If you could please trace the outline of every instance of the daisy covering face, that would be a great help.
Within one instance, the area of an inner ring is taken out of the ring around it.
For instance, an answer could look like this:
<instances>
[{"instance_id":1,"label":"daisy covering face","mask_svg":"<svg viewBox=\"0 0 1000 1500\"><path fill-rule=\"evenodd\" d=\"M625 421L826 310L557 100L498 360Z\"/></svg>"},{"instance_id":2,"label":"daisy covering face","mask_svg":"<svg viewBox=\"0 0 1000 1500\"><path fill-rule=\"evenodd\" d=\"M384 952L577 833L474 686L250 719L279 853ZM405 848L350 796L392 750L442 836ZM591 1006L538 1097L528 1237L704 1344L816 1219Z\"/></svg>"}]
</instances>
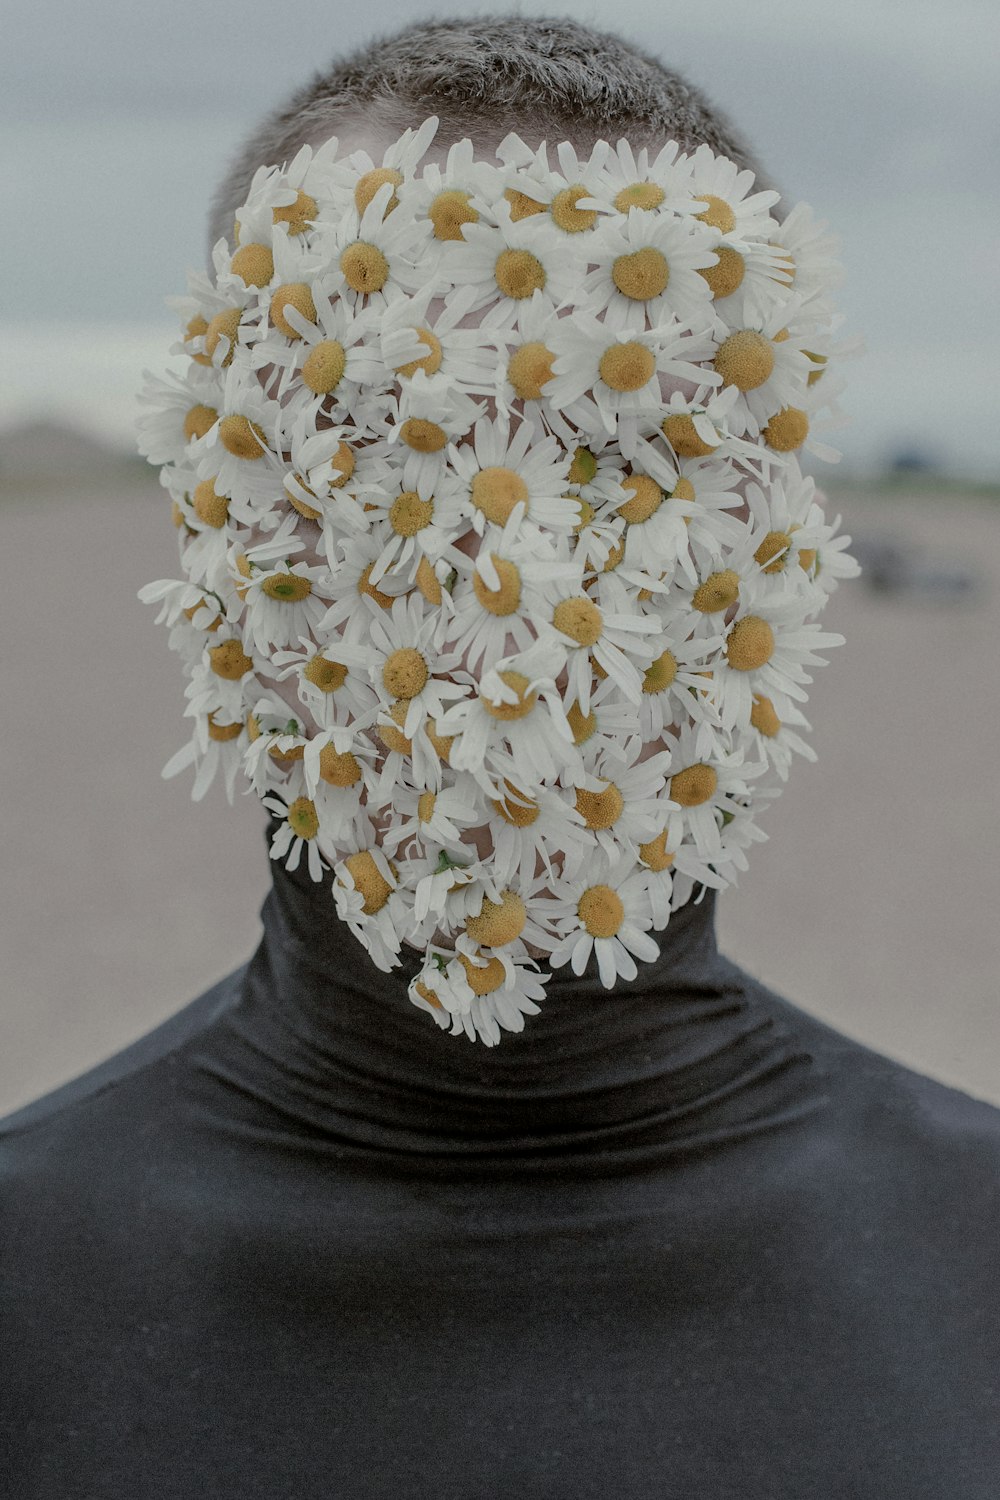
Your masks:
<instances>
[{"instance_id":1,"label":"daisy covering face","mask_svg":"<svg viewBox=\"0 0 1000 1500\"><path fill-rule=\"evenodd\" d=\"M182 311L184 378L148 382L140 443L172 498L183 577L146 586L185 664L191 737L164 772L194 767L196 799L220 773L230 797L241 769L275 819L271 855L330 883L336 910L381 969L395 967L405 943L425 954L409 998L453 1034L494 1043L537 1011L553 966L582 971L593 953L608 988L659 955L654 935L698 886L731 884L795 753L811 757L800 707L823 649L841 642L814 623L831 589L857 570L796 459L802 447L835 458L814 436L816 412L835 407L831 243L801 204L781 224L771 215L777 196L704 146L685 156L671 143L655 154L600 142L585 160L568 144L532 150L513 134L487 159L466 139L423 167L436 120L395 140L378 161L330 142L256 174L228 241L215 245L213 278L193 274Z\"/></svg>"}]
</instances>

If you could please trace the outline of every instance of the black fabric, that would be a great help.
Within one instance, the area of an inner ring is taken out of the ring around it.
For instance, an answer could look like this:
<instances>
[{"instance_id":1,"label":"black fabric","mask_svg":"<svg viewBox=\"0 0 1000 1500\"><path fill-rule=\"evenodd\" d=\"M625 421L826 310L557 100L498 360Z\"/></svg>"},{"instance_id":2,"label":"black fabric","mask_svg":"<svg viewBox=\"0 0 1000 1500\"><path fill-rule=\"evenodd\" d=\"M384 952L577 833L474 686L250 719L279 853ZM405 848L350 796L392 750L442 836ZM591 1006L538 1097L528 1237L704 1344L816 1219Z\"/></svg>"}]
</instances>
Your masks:
<instances>
[{"instance_id":1,"label":"black fabric","mask_svg":"<svg viewBox=\"0 0 1000 1500\"><path fill-rule=\"evenodd\" d=\"M716 953L711 895L673 915L659 961L613 991L560 971L538 1016L494 1049L448 1036L405 999L411 967L383 976L336 919L329 891L276 867L260 948L249 963L127 1050L0 1124L2 1495L18 1500L332 1500L468 1500L513 1495L573 1500L995 1499L1000 1492L997 1285L1000 1111L906 1069L837 1033L758 985Z\"/></svg>"}]
</instances>

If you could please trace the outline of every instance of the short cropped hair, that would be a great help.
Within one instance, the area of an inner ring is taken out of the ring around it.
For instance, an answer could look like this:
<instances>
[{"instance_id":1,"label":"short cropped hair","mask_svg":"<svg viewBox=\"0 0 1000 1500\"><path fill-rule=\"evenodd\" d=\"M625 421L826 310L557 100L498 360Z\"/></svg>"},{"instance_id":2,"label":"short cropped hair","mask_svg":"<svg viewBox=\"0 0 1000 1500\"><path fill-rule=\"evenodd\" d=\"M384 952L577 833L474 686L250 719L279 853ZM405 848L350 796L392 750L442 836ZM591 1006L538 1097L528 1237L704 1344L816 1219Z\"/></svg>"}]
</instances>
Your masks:
<instances>
[{"instance_id":1,"label":"short cropped hair","mask_svg":"<svg viewBox=\"0 0 1000 1500\"><path fill-rule=\"evenodd\" d=\"M726 118L692 85L634 44L571 19L490 16L421 21L374 40L323 71L265 119L240 148L213 200L210 229L212 241L227 233L257 167L287 162L303 144L318 145L349 125L374 124L391 139L431 114L440 117L438 141L449 144L468 135L480 147L515 130L531 143L569 139L582 146L603 138L627 137L634 145L657 145L674 138L687 151L702 143L761 175L747 145Z\"/></svg>"}]
</instances>

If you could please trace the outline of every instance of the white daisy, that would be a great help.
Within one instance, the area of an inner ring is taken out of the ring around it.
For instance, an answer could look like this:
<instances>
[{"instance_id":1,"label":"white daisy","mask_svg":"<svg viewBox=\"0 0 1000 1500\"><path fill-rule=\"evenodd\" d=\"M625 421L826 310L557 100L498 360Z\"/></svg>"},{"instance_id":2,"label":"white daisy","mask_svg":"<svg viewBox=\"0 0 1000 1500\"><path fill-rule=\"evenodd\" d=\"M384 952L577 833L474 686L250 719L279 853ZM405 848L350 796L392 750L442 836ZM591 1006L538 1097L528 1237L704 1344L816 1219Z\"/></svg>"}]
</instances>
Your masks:
<instances>
[{"instance_id":1,"label":"white daisy","mask_svg":"<svg viewBox=\"0 0 1000 1500\"><path fill-rule=\"evenodd\" d=\"M574 974L582 975L593 952L596 956L600 978L605 988L611 989L619 979L632 980L637 977L636 957L648 963L659 957L659 947L649 933L652 922L648 893L648 874L636 861L622 861L614 865L604 857L582 878L568 882L566 890L553 900L553 921L562 937L549 956L551 967L560 967L569 961Z\"/></svg>"},{"instance_id":2,"label":"white daisy","mask_svg":"<svg viewBox=\"0 0 1000 1500\"><path fill-rule=\"evenodd\" d=\"M587 255L593 267L567 305L583 308L594 315L603 313L606 326L617 331L642 330L675 317L683 324L691 327L707 325L711 318L711 292L704 276L698 273L714 264L713 233L706 227L702 234L692 233L693 223L664 213L634 209L623 219L606 219L588 242Z\"/></svg>"},{"instance_id":3,"label":"white daisy","mask_svg":"<svg viewBox=\"0 0 1000 1500\"><path fill-rule=\"evenodd\" d=\"M365 645L349 642L341 636L326 640L320 649L310 638L299 636L297 649L279 650L271 653L275 679L280 682L293 678L299 701L316 726L323 730L350 723L366 728L374 722L380 700L368 681L369 652Z\"/></svg>"},{"instance_id":4,"label":"white daisy","mask_svg":"<svg viewBox=\"0 0 1000 1500\"><path fill-rule=\"evenodd\" d=\"M621 139L602 162L594 197L602 202L606 212L628 216L634 211L647 212L658 210L668 213L693 214L697 208L690 200L690 159L681 153L677 141L668 141L651 160L649 148L643 147L637 153L627 140Z\"/></svg>"},{"instance_id":5,"label":"white daisy","mask_svg":"<svg viewBox=\"0 0 1000 1500\"><path fill-rule=\"evenodd\" d=\"M543 437L532 421L523 418L512 434L507 422L481 417L475 424L472 445L453 446L449 456L456 473L467 486L464 513L481 537L488 525L505 527L517 506L523 506L522 518L553 532L569 532L580 519L579 505L564 493L570 461L554 437Z\"/></svg>"},{"instance_id":6,"label":"white daisy","mask_svg":"<svg viewBox=\"0 0 1000 1500\"><path fill-rule=\"evenodd\" d=\"M748 169L741 169L728 158L714 153L709 146L703 144L689 157L690 195L706 205L696 213L698 218L718 230L721 235L737 242L769 241L778 225L768 210L778 201L779 194L772 190L751 191L754 185L754 173Z\"/></svg>"},{"instance_id":7,"label":"white daisy","mask_svg":"<svg viewBox=\"0 0 1000 1500\"><path fill-rule=\"evenodd\" d=\"M304 849L307 853L307 862L310 875L314 881L321 881L327 868L316 842L316 837L319 832L319 822L314 803L308 797L300 796L287 803L277 796L269 795L262 799L264 805L278 821L271 837L270 856L273 860L282 859L290 873L297 869Z\"/></svg>"},{"instance_id":8,"label":"white daisy","mask_svg":"<svg viewBox=\"0 0 1000 1500\"><path fill-rule=\"evenodd\" d=\"M803 623L803 602L796 595L756 595L742 599L736 616L728 626L724 650L713 664L713 692L724 728L749 723L753 697L760 694L776 699L785 697L804 702L807 697L803 685L813 681L805 667L825 664L827 659L816 653L845 643L842 635L822 631L817 623Z\"/></svg>"},{"instance_id":9,"label":"white daisy","mask_svg":"<svg viewBox=\"0 0 1000 1500\"><path fill-rule=\"evenodd\" d=\"M699 756L695 732L689 727L684 727L670 750L670 772L666 789L669 805L664 826L667 848L678 850L685 837L689 838L703 858L711 860L720 854L722 847L722 831L727 817L737 814L749 795L748 782L763 773L765 768L762 762L745 763L742 751L725 751L718 747L710 761Z\"/></svg>"},{"instance_id":10,"label":"white daisy","mask_svg":"<svg viewBox=\"0 0 1000 1500\"><path fill-rule=\"evenodd\" d=\"M431 642L438 621L417 591L394 600L391 611L384 611L367 595L362 601L362 609L368 612L369 673L370 679L383 704L406 702L407 710L400 728L405 736L412 739L418 727L445 714L447 705L468 695L468 687L447 677L460 664L457 654L434 652Z\"/></svg>"},{"instance_id":11,"label":"white daisy","mask_svg":"<svg viewBox=\"0 0 1000 1500\"><path fill-rule=\"evenodd\" d=\"M571 239L558 230L547 215L534 214L524 219L513 219L509 202L501 200L495 203L495 223L481 221L463 225L463 242L454 246L441 267L454 287L472 286L477 291L472 311L488 306L500 296L515 304L531 298L537 290L552 307L560 306L571 292L579 271Z\"/></svg>"},{"instance_id":12,"label":"white daisy","mask_svg":"<svg viewBox=\"0 0 1000 1500\"><path fill-rule=\"evenodd\" d=\"M438 722L439 732L457 736L450 758L455 769L468 769L490 795L499 795L497 777L504 756L512 756L529 789L553 778L565 767L576 765L579 759L555 679L561 667L561 657L535 645L530 651L501 660L497 667L484 672L476 693L453 705Z\"/></svg>"},{"instance_id":13,"label":"white daisy","mask_svg":"<svg viewBox=\"0 0 1000 1500\"><path fill-rule=\"evenodd\" d=\"M527 650L538 633L537 621L543 618L546 609L545 586L553 580L579 581L579 566L556 553L550 538L537 528L524 526L516 508L502 528L490 526L474 559L459 553L459 576L452 591L455 611L448 628L448 643L472 673L485 661L490 666L514 652Z\"/></svg>"},{"instance_id":14,"label":"white daisy","mask_svg":"<svg viewBox=\"0 0 1000 1500\"><path fill-rule=\"evenodd\" d=\"M573 402L586 391L591 391L607 432L616 432L619 416L655 415L662 405L660 376L670 376L690 381L707 390L722 384L721 377L712 369L695 362L710 358L714 347L709 337L687 331L680 323L661 323L650 329L615 331L589 314L577 311L572 318L561 319L550 335L556 353L552 380L546 386L546 399L572 413Z\"/></svg>"}]
</instances>

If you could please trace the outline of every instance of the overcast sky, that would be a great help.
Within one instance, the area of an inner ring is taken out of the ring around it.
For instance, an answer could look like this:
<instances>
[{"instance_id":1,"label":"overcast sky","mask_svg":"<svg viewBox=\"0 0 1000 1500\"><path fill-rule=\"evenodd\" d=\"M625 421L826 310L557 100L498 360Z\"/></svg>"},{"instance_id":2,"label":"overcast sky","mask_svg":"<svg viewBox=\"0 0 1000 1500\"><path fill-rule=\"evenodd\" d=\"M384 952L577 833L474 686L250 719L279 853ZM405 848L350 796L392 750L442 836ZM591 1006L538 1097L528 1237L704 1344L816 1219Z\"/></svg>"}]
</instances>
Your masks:
<instances>
[{"instance_id":1,"label":"overcast sky","mask_svg":"<svg viewBox=\"0 0 1000 1500\"><path fill-rule=\"evenodd\" d=\"M850 467L870 467L900 448L915 446L960 472L997 476L999 453L996 392L1000 383L997 270L1000 253L1000 116L996 110L1000 11L994 0L880 0L714 0L707 5L631 0L612 5L429 5L410 0L404 17L513 13L569 15L634 39L695 82L739 124L789 199L807 199L842 237L849 281L839 296L849 331L864 334L868 353L852 365L845 405L855 420L837 439ZM118 0L6 0L0 75L0 184L3 194L0 427L39 410L81 421L105 436L127 434L133 419L131 401L143 364L163 365L173 325L162 298L184 289L184 269L202 260L206 202L232 151L252 123L328 60L400 23L402 6L337 0L241 0L238 5L177 0L153 9Z\"/></svg>"}]
</instances>

